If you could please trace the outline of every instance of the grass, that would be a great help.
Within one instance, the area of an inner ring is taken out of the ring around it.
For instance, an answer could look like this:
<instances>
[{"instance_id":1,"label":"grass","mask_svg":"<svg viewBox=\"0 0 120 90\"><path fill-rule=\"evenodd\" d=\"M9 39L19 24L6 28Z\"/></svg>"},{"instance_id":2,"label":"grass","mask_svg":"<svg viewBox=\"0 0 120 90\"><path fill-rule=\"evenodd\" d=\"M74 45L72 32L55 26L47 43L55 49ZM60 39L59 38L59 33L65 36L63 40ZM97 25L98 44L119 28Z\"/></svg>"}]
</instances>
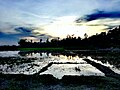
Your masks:
<instances>
[{"instance_id":1,"label":"grass","mask_svg":"<svg viewBox=\"0 0 120 90\"><path fill-rule=\"evenodd\" d=\"M64 48L18 48L18 50L25 51L38 51L36 50L45 51L64 51Z\"/></svg>"},{"instance_id":2,"label":"grass","mask_svg":"<svg viewBox=\"0 0 120 90\"><path fill-rule=\"evenodd\" d=\"M36 77L37 76L31 75L15 74L0 74L0 79L1 85L0 83L1 90L47 90L45 89L52 90L59 90L57 89L62 90L120 90L120 81L116 79L108 77L94 76L64 76L63 77L61 80L55 78L51 75L47 74L48 75L40 75Z\"/></svg>"}]
</instances>

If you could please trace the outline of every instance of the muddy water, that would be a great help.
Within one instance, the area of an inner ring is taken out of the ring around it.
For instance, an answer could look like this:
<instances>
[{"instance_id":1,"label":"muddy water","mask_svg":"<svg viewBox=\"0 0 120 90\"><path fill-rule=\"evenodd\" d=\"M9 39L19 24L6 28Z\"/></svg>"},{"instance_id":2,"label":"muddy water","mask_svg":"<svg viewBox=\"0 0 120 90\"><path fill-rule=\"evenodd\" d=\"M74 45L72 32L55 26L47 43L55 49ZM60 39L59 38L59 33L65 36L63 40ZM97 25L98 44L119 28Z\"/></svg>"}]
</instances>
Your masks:
<instances>
[{"instance_id":1,"label":"muddy water","mask_svg":"<svg viewBox=\"0 0 120 90\"><path fill-rule=\"evenodd\" d=\"M56 78L61 79L64 75L79 76L105 76L105 73L100 70L96 67L85 61L84 59L88 59L93 62L98 63L102 66L108 67L111 70L118 74L120 74L119 60L116 60L120 58L117 56L111 57L114 58L118 58L114 60L108 59L109 58L108 54L106 57L101 55L96 57L93 55L83 55L75 53L67 52L38 52L40 51L34 52L30 51L30 52L10 51L3 51L1 52L0 53L0 73L9 74L28 74L26 75L32 74L36 74L36 73L40 75L49 74L53 75ZM51 65L49 66L46 65L50 64L51 62ZM108 57L107 59L105 58ZM103 61L104 59L104 63Z\"/></svg>"}]
</instances>

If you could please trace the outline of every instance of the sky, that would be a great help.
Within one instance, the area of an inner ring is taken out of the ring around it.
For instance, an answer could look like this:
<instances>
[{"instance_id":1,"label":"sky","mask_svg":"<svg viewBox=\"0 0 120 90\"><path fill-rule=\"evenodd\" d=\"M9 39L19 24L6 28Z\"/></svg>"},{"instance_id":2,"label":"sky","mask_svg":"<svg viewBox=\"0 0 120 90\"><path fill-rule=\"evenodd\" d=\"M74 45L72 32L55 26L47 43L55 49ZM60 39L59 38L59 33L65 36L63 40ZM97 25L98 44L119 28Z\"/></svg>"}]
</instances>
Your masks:
<instances>
[{"instance_id":1,"label":"sky","mask_svg":"<svg viewBox=\"0 0 120 90\"><path fill-rule=\"evenodd\" d=\"M73 35L73 34L77 37L79 36L83 38L85 33L89 34L87 35L89 36L94 35L97 33L105 32L111 29L116 26L120 25L120 0L0 0L0 45L17 45L17 42L21 39L26 39L30 40L31 39L35 41L39 41L39 39L43 39L43 41L47 39L48 38L55 38L60 37L62 40L62 38L66 38L67 35Z\"/></svg>"}]
</instances>

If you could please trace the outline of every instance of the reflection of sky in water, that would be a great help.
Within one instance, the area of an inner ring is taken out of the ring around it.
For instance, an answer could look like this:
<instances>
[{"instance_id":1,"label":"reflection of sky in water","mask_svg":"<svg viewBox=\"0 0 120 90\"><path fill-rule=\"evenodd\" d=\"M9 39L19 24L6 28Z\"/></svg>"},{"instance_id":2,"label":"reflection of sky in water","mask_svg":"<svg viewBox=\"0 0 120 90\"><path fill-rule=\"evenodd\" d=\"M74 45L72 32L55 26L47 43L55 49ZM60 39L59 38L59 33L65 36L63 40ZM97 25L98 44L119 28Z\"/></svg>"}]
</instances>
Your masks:
<instances>
[{"instance_id":1,"label":"reflection of sky in water","mask_svg":"<svg viewBox=\"0 0 120 90\"><path fill-rule=\"evenodd\" d=\"M108 61L105 63L103 63L100 61L93 59L89 56L87 58L90 60L100 64L108 67L116 73L120 74L120 70L115 67L113 66L115 65L111 65Z\"/></svg>"},{"instance_id":2,"label":"reflection of sky in water","mask_svg":"<svg viewBox=\"0 0 120 90\"><path fill-rule=\"evenodd\" d=\"M61 78L65 75L76 75L78 76L83 75L88 76L93 75L104 76L104 73L103 73L96 68L89 64L85 61L82 59L85 57L81 58L80 57L76 55L77 56L69 56L63 55L59 53L58 54L54 53L48 53L42 52L32 53L34 52L18 54L20 52L18 51L3 51L1 52L0 53L0 57L12 57L27 58L25 59L29 58L34 59L32 58L36 59L31 62L26 63L18 64L15 63L11 65L7 64L2 65L1 63L0 68L0 73L18 74L20 73L23 74L34 74L41 70L44 67L49 63L52 62L62 62L62 64L52 64L52 66L50 66L45 72L39 73L42 74L51 74L55 77L60 79ZM95 60L90 57L86 57L92 61L99 63L102 65L103 65L108 67L115 72L120 74L120 70L119 70L116 68L114 68L114 65L110 65L107 61L107 63L103 63L100 61ZM76 63L74 64L64 64L67 62ZM21 62L21 60L18 61ZM77 68L78 70L75 69Z\"/></svg>"},{"instance_id":3,"label":"reflection of sky in water","mask_svg":"<svg viewBox=\"0 0 120 90\"><path fill-rule=\"evenodd\" d=\"M15 57L19 56L18 53L20 51L0 51L0 57Z\"/></svg>"},{"instance_id":4,"label":"reflection of sky in water","mask_svg":"<svg viewBox=\"0 0 120 90\"><path fill-rule=\"evenodd\" d=\"M50 54L44 53L29 53L28 55L27 53L25 57L30 58L48 58L46 57L50 56Z\"/></svg>"},{"instance_id":5,"label":"reflection of sky in water","mask_svg":"<svg viewBox=\"0 0 120 90\"><path fill-rule=\"evenodd\" d=\"M58 64L60 65L55 64L51 66L51 68L50 66L48 70L40 74L51 74L55 77L59 79L60 79L65 75L73 75L82 76L80 75L87 76L96 75L100 76L104 76L104 73L103 73L91 65L89 64ZM81 70L79 71L78 71L74 68L77 67L79 69Z\"/></svg>"},{"instance_id":6,"label":"reflection of sky in water","mask_svg":"<svg viewBox=\"0 0 120 90\"><path fill-rule=\"evenodd\" d=\"M6 64L4 65L0 65L0 73L2 68L2 73L11 74L34 74L40 70L41 69L43 69L41 68L45 66L49 63L42 62L44 63L40 62L36 63L38 64L34 64L37 62L32 62L34 63L27 63L19 65L13 65L11 68L11 66Z\"/></svg>"}]
</instances>

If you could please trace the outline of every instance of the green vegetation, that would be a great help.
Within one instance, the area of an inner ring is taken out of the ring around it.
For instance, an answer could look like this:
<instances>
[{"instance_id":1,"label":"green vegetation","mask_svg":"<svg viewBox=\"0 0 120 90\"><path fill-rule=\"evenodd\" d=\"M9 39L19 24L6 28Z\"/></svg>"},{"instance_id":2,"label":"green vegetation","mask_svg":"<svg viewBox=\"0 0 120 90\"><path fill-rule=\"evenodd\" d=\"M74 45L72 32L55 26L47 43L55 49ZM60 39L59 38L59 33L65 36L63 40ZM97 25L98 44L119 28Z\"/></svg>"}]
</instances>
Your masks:
<instances>
[{"instance_id":1,"label":"green vegetation","mask_svg":"<svg viewBox=\"0 0 120 90\"><path fill-rule=\"evenodd\" d=\"M45 51L64 51L64 48L18 48L18 50L25 51L38 51L36 50Z\"/></svg>"}]
</instances>

